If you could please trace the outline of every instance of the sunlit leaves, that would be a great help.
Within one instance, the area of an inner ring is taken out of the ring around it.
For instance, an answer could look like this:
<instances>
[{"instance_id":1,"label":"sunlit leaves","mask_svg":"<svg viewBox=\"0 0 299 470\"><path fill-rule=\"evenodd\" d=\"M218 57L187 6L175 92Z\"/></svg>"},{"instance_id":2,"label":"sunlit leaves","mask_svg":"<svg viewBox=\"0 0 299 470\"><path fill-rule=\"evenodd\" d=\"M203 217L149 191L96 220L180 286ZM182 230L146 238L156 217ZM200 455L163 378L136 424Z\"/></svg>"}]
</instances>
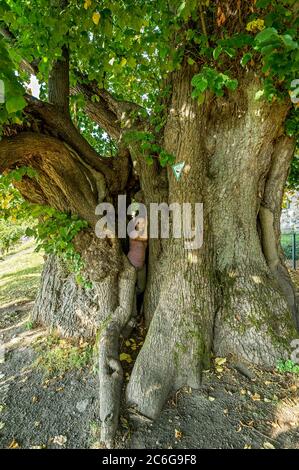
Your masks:
<instances>
[{"instance_id":1,"label":"sunlit leaves","mask_svg":"<svg viewBox=\"0 0 299 470\"><path fill-rule=\"evenodd\" d=\"M69 270L75 274L78 282L82 283L85 287L89 287L89 283L83 278L81 273L84 267L83 261L80 255L76 250L72 242L73 238L82 230L88 226L87 222L81 219L77 216L61 212L51 207L28 203L24 200L19 192L12 184L22 182L24 177L38 179L38 173L34 168L23 166L0 176L0 217L3 221L8 220L10 224L18 222L15 230L9 232L9 236L0 241L0 245L7 245L18 239L23 235L35 238L37 242L37 250L42 250L48 254L55 254L62 257L67 264ZM19 230L23 229L23 234Z\"/></svg>"},{"instance_id":2,"label":"sunlit leaves","mask_svg":"<svg viewBox=\"0 0 299 470\"><path fill-rule=\"evenodd\" d=\"M84 7L86 10L91 6L92 2L91 0L85 0L84 5Z\"/></svg>"},{"instance_id":3,"label":"sunlit leaves","mask_svg":"<svg viewBox=\"0 0 299 470\"><path fill-rule=\"evenodd\" d=\"M258 17L258 19L248 22L246 26L246 30L249 31L254 31L259 30L259 31L263 30L265 26L264 21L263 19L259 19Z\"/></svg>"},{"instance_id":4,"label":"sunlit leaves","mask_svg":"<svg viewBox=\"0 0 299 470\"><path fill-rule=\"evenodd\" d=\"M193 77L192 82L194 89L192 93L192 97L199 99L200 104L202 101L202 96L204 92L208 89L213 92L217 96L223 96L225 88L232 91L236 90L238 85L238 81L229 77L228 75L217 71L218 70L208 67L203 67L202 71L198 74Z\"/></svg>"},{"instance_id":5,"label":"sunlit leaves","mask_svg":"<svg viewBox=\"0 0 299 470\"><path fill-rule=\"evenodd\" d=\"M100 21L101 15L99 12L94 12L92 16L92 19L95 25L98 25Z\"/></svg>"},{"instance_id":6,"label":"sunlit leaves","mask_svg":"<svg viewBox=\"0 0 299 470\"><path fill-rule=\"evenodd\" d=\"M58 1L38 0L31 2L24 0L5 1L0 5L0 15L16 37L13 48L6 48L6 55L0 54L0 70L11 70L10 79L5 77L8 96L22 96L24 89L16 90L17 84L25 84L28 79L18 67L21 58L36 62L39 69L38 77L43 86L43 95L46 99L47 88L46 83L54 60L60 57L63 44L67 43L70 48L72 85L78 78L78 72L86 77L86 81L94 80L99 86L109 89L116 98L133 101L144 107L154 123L154 132L160 132L165 124L164 110L159 106L168 99L162 93L169 75L187 64L194 69L193 96L201 104L207 89L220 97L228 90L234 91L237 86L237 78L251 70L264 83L262 97L269 99L288 98L291 81L297 77L299 68L299 56L297 34L298 20L292 13L294 0L256 0L249 9L245 2L232 2L231 12L223 6L223 2L211 2L203 0L174 0L170 2L163 0L152 0L145 2L141 0L104 0L100 2L91 0L71 0L65 8L61 9ZM98 132L82 117L84 105L82 101L77 106L76 119L84 123L84 134L95 146L98 140ZM22 107L24 102L20 98L8 102L9 111ZM5 106L0 109L0 123L6 121L9 115ZM147 152L145 158L151 163L161 154ZM21 111L17 110L15 114L20 118ZM249 14L242 16L247 7Z\"/></svg>"},{"instance_id":7,"label":"sunlit leaves","mask_svg":"<svg viewBox=\"0 0 299 470\"><path fill-rule=\"evenodd\" d=\"M11 96L6 100L5 104L8 114L12 114L22 110L26 105L26 102L24 98L20 95L15 95L17 96Z\"/></svg>"}]
</instances>

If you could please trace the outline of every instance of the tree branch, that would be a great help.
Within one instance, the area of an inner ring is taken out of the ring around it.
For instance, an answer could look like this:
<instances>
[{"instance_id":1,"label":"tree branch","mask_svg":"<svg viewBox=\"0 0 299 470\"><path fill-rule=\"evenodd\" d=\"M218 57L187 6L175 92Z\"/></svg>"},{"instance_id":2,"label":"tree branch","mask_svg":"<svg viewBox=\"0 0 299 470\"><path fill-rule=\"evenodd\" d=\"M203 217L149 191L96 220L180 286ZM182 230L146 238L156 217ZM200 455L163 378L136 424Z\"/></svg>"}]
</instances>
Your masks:
<instances>
[{"instance_id":1,"label":"tree branch","mask_svg":"<svg viewBox=\"0 0 299 470\"><path fill-rule=\"evenodd\" d=\"M86 114L97 124L111 136L115 140L119 139L121 135L121 126L118 117L114 111L110 108L105 100L90 86L78 82L76 86L71 88L71 94L82 93L85 99L86 104L85 107ZM93 97L95 95L98 97L98 101L94 100Z\"/></svg>"},{"instance_id":2,"label":"tree branch","mask_svg":"<svg viewBox=\"0 0 299 470\"><path fill-rule=\"evenodd\" d=\"M112 163L110 159L101 159L97 153L80 133L69 117L63 113L59 112L55 106L41 101L35 98L30 95L26 95L26 99L29 105L26 109L40 118L49 128L55 135L63 140L77 152L78 152L84 161L90 165L96 170L101 172L105 177L110 190L113 192L118 189L118 185L117 176L114 171Z\"/></svg>"},{"instance_id":3,"label":"tree branch","mask_svg":"<svg viewBox=\"0 0 299 470\"><path fill-rule=\"evenodd\" d=\"M62 58L54 62L49 78L48 83L48 96L49 102L57 107L63 114L69 115L69 97L70 91L69 68L69 51L67 47L63 45L62 52Z\"/></svg>"},{"instance_id":4,"label":"tree branch","mask_svg":"<svg viewBox=\"0 0 299 470\"><path fill-rule=\"evenodd\" d=\"M105 193L105 178L100 174L95 175L87 166L83 164L72 151L59 140L51 136L29 132L24 132L15 136L3 138L0 143L0 172L19 166L30 165L38 171L38 179L24 178L16 185L26 199L33 203L46 204L59 210L77 214L94 226L96 222L95 208L98 203L99 193L99 181L102 185L101 191Z\"/></svg>"}]
</instances>

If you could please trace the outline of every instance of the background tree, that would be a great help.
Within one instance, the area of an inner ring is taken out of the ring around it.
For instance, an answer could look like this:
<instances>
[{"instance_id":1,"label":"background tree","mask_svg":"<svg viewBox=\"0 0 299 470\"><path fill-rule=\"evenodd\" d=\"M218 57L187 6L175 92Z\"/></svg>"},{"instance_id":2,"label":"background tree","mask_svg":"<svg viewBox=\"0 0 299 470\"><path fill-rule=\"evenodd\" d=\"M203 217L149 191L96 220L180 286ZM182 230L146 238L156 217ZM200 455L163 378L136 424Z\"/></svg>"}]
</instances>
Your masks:
<instances>
[{"instance_id":1,"label":"background tree","mask_svg":"<svg viewBox=\"0 0 299 470\"><path fill-rule=\"evenodd\" d=\"M293 80L298 79L299 52L297 37L298 3L293 1L246 0L189 1L39 0L8 0L1 3L1 78L6 84L6 102L0 113L3 137L0 144L0 171L5 172L26 166L36 170L38 177L24 176L13 184L41 215L40 206L50 207L44 216L50 226L41 235L49 247L49 239L64 242L50 248L34 313L36 319L71 336L93 336L100 329L101 335L100 350L103 422L114 428L117 411L113 399L119 395L123 373L118 358L118 337L134 313L134 294L135 270L127 263L125 243L117 239L98 240L94 234L96 204L103 201L115 202L118 194L127 194L128 204L141 194L145 202L204 202L204 244L200 250L185 250L183 240L169 239L150 240L147 259L148 275L143 310L148 331L127 387L127 400L152 419L158 415L170 390L186 384L197 388L203 367L208 366L211 353L234 356L263 366L273 366L277 360L288 355L289 343L299 325L298 301L282 258L279 223L283 193L298 135L298 116L295 103L296 90L292 90ZM81 281L60 256L71 248L72 258L79 252ZM36 75L41 85L40 99L33 98L25 89L31 74ZM81 231L80 222L70 234L67 230L67 216L89 224ZM174 176L171 163L186 163L179 182ZM56 222L62 212L65 223ZM102 390L114 391L107 397Z\"/></svg>"}]
</instances>

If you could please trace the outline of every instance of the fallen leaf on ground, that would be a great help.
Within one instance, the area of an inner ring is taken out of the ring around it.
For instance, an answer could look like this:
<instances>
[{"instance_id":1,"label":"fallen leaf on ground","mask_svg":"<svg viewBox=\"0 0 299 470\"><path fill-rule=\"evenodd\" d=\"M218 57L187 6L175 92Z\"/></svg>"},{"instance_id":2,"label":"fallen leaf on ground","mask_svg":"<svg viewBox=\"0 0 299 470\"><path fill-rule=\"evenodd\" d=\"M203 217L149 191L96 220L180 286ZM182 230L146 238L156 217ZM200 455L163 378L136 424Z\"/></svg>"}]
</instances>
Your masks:
<instances>
[{"instance_id":1,"label":"fallen leaf on ground","mask_svg":"<svg viewBox=\"0 0 299 470\"><path fill-rule=\"evenodd\" d=\"M251 399L254 401L259 401L261 400L261 396L257 393L256 393L252 395L251 394Z\"/></svg>"},{"instance_id":2,"label":"fallen leaf on ground","mask_svg":"<svg viewBox=\"0 0 299 470\"><path fill-rule=\"evenodd\" d=\"M183 435L181 431L176 429L175 430L175 438L177 439L181 439Z\"/></svg>"},{"instance_id":3,"label":"fallen leaf on ground","mask_svg":"<svg viewBox=\"0 0 299 470\"><path fill-rule=\"evenodd\" d=\"M53 443L58 445L63 446L67 441L67 437L62 435L58 435L53 438Z\"/></svg>"},{"instance_id":4,"label":"fallen leaf on ground","mask_svg":"<svg viewBox=\"0 0 299 470\"><path fill-rule=\"evenodd\" d=\"M275 448L271 443L266 441L266 442L263 443L263 448L266 449L275 449Z\"/></svg>"},{"instance_id":5,"label":"fallen leaf on ground","mask_svg":"<svg viewBox=\"0 0 299 470\"><path fill-rule=\"evenodd\" d=\"M226 363L227 359L224 357L216 357L215 360L215 364L218 366L220 366Z\"/></svg>"},{"instance_id":6,"label":"fallen leaf on ground","mask_svg":"<svg viewBox=\"0 0 299 470\"><path fill-rule=\"evenodd\" d=\"M120 361L125 361L129 363L133 362L132 361L132 359L130 355L126 353L121 353L119 357L120 359Z\"/></svg>"},{"instance_id":7,"label":"fallen leaf on ground","mask_svg":"<svg viewBox=\"0 0 299 470\"><path fill-rule=\"evenodd\" d=\"M18 442L14 439L13 439L9 445L8 447L9 449L13 449L20 448L20 446Z\"/></svg>"}]
</instances>

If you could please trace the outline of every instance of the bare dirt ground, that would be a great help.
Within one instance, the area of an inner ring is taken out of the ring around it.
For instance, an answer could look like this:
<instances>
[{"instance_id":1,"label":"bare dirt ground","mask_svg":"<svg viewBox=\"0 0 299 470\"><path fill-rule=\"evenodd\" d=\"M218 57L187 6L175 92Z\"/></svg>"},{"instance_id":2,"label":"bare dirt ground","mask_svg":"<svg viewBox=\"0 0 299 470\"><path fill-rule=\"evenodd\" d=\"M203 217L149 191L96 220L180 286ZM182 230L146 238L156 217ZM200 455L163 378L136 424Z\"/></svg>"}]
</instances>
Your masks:
<instances>
[{"instance_id":1,"label":"bare dirt ground","mask_svg":"<svg viewBox=\"0 0 299 470\"><path fill-rule=\"evenodd\" d=\"M10 301L1 299L0 310L0 339L4 356L0 365L0 448L102 448L99 439L99 426L98 387L96 374L88 355L89 346L85 344L75 346L48 333L45 329L32 325L30 321L30 311L37 286L40 269L35 258L35 266L19 276L25 276L24 282L31 285L26 295L18 296L21 287L5 262L0 260L0 289L6 289L10 294ZM124 448L273 448L299 448L299 374L267 372L230 363L224 360L216 361L215 366L204 374L201 390L183 389L170 398L158 420L153 423L123 408L117 440L117 447ZM12 259L11 269L16 269L16 261L20 259L20 253L16 253ZM14 286L7 284L10 274L13 278ZM14 300L13 288L16 293Z\"/></svg>"}]
</instances>

